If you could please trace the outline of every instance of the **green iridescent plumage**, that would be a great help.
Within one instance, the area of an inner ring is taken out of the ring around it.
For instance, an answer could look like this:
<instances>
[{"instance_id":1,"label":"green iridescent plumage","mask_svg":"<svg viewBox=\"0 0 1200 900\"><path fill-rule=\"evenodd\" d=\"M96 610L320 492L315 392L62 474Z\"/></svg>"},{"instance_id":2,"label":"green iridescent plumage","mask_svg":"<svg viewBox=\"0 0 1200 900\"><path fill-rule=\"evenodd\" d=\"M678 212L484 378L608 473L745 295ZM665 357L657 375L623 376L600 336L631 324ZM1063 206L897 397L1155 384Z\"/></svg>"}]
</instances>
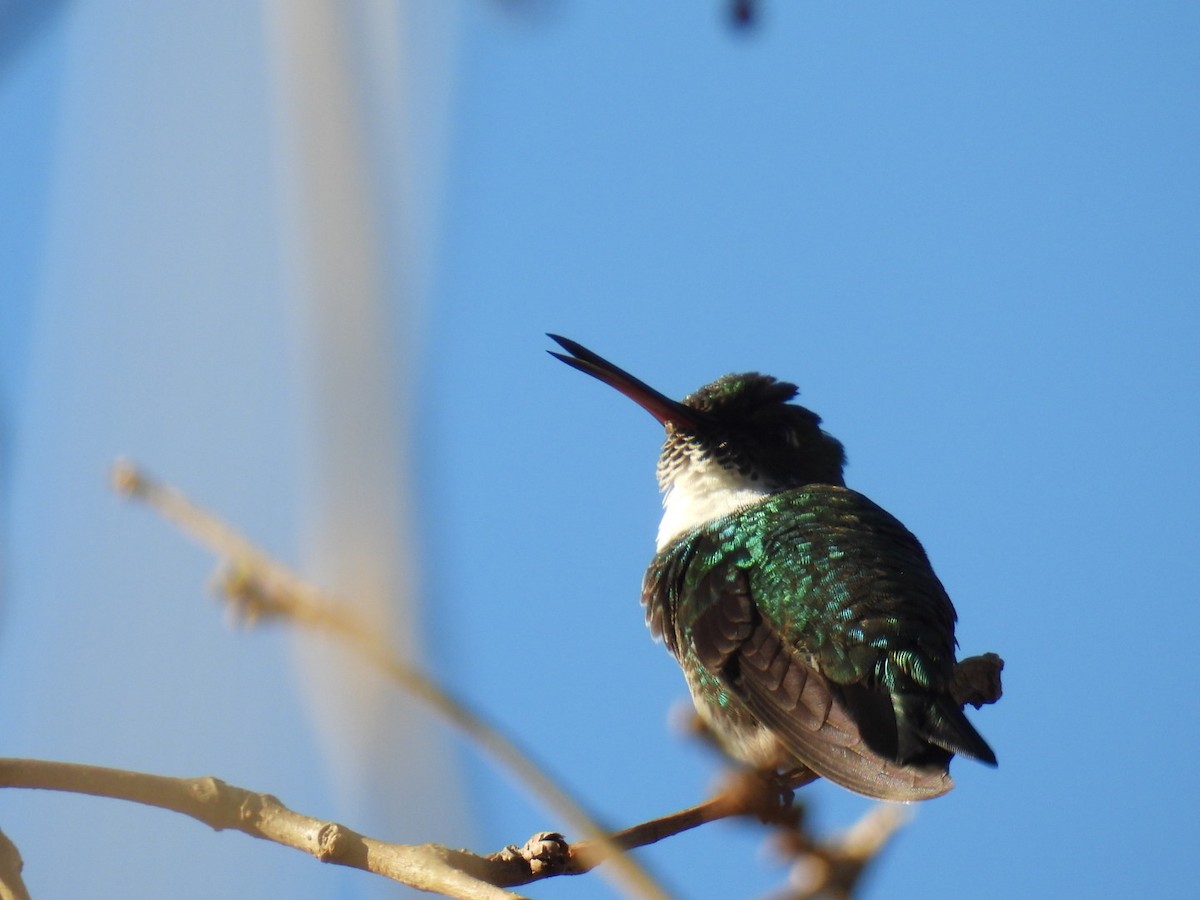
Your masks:
<instances>
[{"instance_id":1,"label":"green iridescent plumage","mask_svg":"<svg viewBox=\"0 0 1200 900\"><path fill-rule=\"evenodd\" d=\"M953 784L943 775L951 753L963 753L994 764L993 754L948 695L954 668L954 609L917 539L895 518L861 494L837 485L811 485L769 496L761 502L694 529L655 556L644 580L643 596L648 622L689 674L701 714L736 755L772 767L805 766L866 794L910 800L943 793ZM792 668L829 686L809 698L816 708L807 710L801 694L779 690ZM820 735L834 704L847 711L857 733L843 720L831 725L828 745ZM756 752L754 723L768 723L779 740ZM764 639L772 656L758 667L777 670L773 675L756 671L744 657L757 662ZM731 713L741 720L728 727L712 720Z\"/></svg>"}]
</instances>

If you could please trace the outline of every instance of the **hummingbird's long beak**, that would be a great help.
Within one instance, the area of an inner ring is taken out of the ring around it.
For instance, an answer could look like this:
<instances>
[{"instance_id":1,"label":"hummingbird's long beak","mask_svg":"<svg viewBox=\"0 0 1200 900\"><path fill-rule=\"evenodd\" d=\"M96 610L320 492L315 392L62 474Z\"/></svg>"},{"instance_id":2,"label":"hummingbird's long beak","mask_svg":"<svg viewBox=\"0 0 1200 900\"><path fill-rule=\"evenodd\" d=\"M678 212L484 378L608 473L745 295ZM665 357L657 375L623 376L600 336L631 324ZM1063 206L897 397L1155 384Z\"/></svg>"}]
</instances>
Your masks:
<instances>
[{"instance_id":1,"label":"hummingbird's long beak","mask_svg":"<svg viewBox=\"0 0 1200 900\"><path fill-rule=\"evenodd\" d=\"M694 430L703 419L702 413L668 397L576 342L554 334L547 335L572 355L548 351L551 355L572 367L596 378L627 396L647 411L661 424L665 426L669 423L685 429Z\"/></svg>"}]
</instances>

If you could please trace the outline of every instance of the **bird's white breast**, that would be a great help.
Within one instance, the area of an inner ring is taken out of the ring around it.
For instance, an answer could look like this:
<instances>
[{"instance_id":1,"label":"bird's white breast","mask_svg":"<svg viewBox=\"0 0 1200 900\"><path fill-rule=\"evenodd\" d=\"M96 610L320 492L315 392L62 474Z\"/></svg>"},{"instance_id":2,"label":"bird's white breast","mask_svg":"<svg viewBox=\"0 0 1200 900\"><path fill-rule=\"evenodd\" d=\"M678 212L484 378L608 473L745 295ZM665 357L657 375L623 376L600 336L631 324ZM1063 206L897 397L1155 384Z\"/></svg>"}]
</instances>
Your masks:
<instances>
[{"instance_id":1,"label":"bird's white breast","mask_svg":"<svg viewBox=\"0 0 1200 900\"><path fill-rule=\"evenodd\" d=\"M769 493L761 483L719 465L690 462L681 468L665 491L663 499L664 512L657 534L657 548L660 552L687 531L763 499Z\"/></svg>"}]
</instances>

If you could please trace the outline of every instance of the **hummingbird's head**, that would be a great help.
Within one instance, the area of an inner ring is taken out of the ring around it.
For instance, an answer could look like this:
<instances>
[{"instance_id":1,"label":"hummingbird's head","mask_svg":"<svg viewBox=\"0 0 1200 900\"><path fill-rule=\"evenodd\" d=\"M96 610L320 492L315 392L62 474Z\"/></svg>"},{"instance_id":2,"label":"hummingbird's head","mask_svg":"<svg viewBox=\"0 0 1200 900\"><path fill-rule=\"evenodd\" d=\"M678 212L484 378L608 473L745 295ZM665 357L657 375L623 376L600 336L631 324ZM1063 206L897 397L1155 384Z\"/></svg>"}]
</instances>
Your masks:
<instances>
[{"instance_id":1,"label":"hummingbird's head","mask_svg":"<svg viewBox=\"0 0 1200 900\"><path fill-rule=\"evenodd\" d=\"M548 335L571 354L552 353L556 358L610 385L639 404L664 426L667 435L658 464L658 477L668 511L660 531L660 542L698 523L726 513L766 495L812 483L842 485L845 456L841 443L820 428L820 417L808 409L790 402L798 393L795 385L756 373L726 375L692 393L681 402L669 398L574 341L554 335Z\"/></svg>"},{"instance_id":2,"label":"hummingbird's head","mask_svg":"<svg viewBox=\"0 0 1200 900\"><path fill-rule=\"evenodd\" d=\"M796 385L757 373L727 374L687 396L680 405L694 412L695 422L666 422L667 438L659 464L659 476L665 490L679 468L711 461L754 482L760 482L768 493L814 483L842 485L845 456L842 444L820 428L821 417L805 407L790 402L799 393Z\"/></svg>"}]
</instances>

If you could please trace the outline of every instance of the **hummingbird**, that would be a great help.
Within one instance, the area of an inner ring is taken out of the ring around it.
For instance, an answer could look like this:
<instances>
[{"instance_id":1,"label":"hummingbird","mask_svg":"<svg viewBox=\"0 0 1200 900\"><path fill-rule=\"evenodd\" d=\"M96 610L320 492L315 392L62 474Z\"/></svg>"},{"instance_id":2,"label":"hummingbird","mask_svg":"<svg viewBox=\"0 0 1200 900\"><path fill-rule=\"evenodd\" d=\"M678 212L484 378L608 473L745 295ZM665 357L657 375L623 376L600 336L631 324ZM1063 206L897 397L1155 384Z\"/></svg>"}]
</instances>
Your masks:
<instances>
[{"instance_id":1,"label":"hummingbird","mask_svg":"<svg viewBox=\"0 0 1200 900\"><path fill-rule=\"evenodd\" d=\"M795 785L819 776L868 797L902 801L927 800L952 790L949 762L956 753L995 766L996 757L950 692L956 664L956 611L918 539L894 516L844 483L844 445L821 428L821 417L794 401L797 386L760 373L726 374L677 402L576 342L550 334L565 352L550 355L618 390L652 415L666 430L656 472L664 509L641 597L648 626L681 665L698 716L727 754L756 770L792 776Z\"/></svg>"}]
</instances>

